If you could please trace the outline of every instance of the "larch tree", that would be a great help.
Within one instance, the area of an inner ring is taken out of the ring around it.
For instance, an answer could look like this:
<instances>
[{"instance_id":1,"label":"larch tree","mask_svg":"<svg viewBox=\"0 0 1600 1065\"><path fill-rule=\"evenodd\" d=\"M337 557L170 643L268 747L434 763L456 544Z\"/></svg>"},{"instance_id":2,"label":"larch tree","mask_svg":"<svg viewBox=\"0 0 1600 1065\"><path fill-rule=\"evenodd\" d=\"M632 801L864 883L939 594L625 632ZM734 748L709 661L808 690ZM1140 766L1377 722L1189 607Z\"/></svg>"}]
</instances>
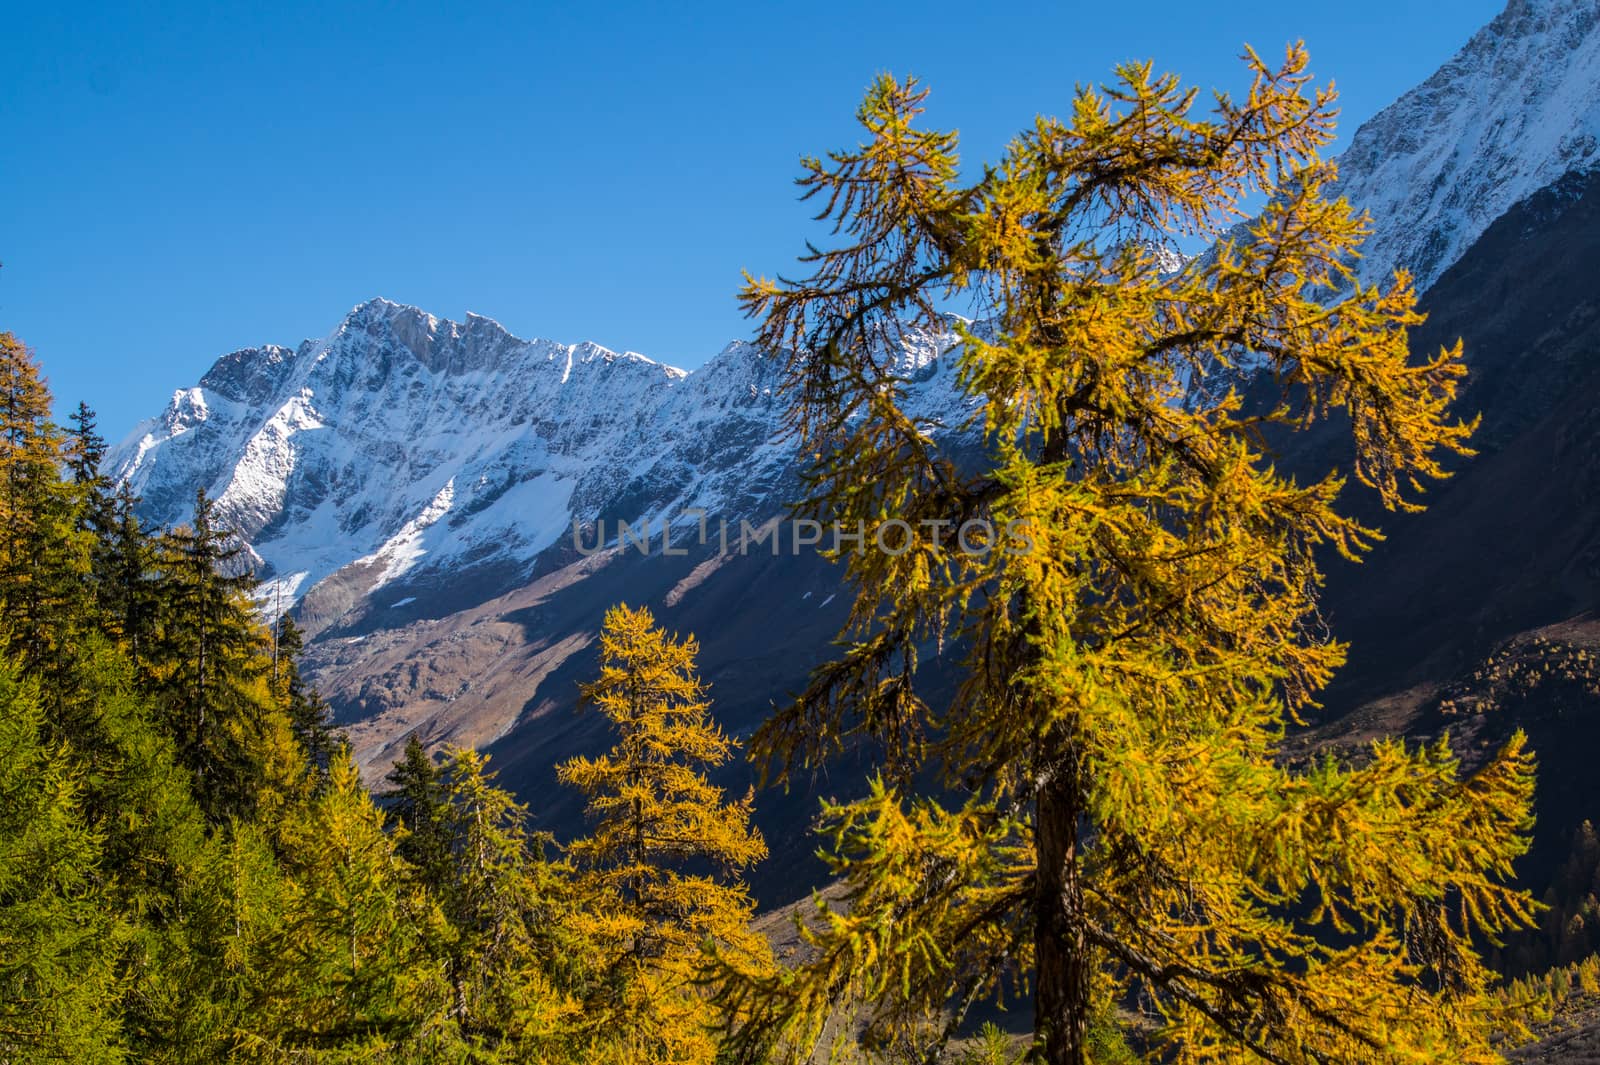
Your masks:
<instances>
[{"instance_id":1,"label":"larch tree","mask_svg":"<svg viewBox=\"0 0 1600 1065\"><path fill-rule=\"evenodd\" d=\"M449 934L435 901L410 876L391 836L384 831L384 817L363 785L347 746L339 748L330 764L328 785L307 804L290 810L282 829L283 868L291 883L291 896L272 955L277 961L277 982L272 1009L279 1012L270 1034L287 1053L297 1048L360 1047L367 1054L338 1060L453 1060L447 1050L457 1039L448 1018L449 994L443 965L432 949Z\"/></svg>"},{"instance_id":2,"label":"larch tree","mask_svg":"<svg viewBox=\"0 0 1600 1065\"><path fill-rule=\"evenodd\" d=\"M82 769L71 762L66 745L48 741L37 678L23 680L12 661L0 662L0 1061L122 1062L117 960L129 928L123 916L107 903L101 837L84 823L81 811Z\"/></svg>"},{"instance_id":3,"label":"larch tree","mask_svg":"<svg viewBox=\"0 0 1600 1065\"><path fill-rule=\"evenodd\" d=\"M56 704L70 684L72 642L87 606L91 540L78 528L79 488L62 480L59 469L68 459L66 440L50 418L51 396L30 350L9 332L0 333L0 634L21 657L26 669L48 673L52 680L41 693Z\"/></svg>"},{"instance_id":4,"label":"larch tree","mask_svg":"<svg viewBox=\"0 0 1600 1065\"><path fill-rule=\"evenodd\" d=\"M1022 985L1034 1000L1036 1059L1058 1065L1089 1061L1090 1019L1122 1005L1152 1013L1161 1061L1494 1062L1491 1032L1516 1020L1497 1014L1475 943L1528 920L1531 901L1506 883L1530 829L1531 758L1520 735L1469 776L1444 746L1381 740L1354 758L1290 765L1280 741L1346 657L1317 617L1322 562L1360 556L1378 535L1339 509L1346 479L1333 471L1301 483L1275 464L1269 445L1323 418L1349 426L1354 479L1393 509L1415 509L1422 484L1467 450L1471 427L1449 413L1464 371L1459 347L1413 356L1406 333L1421 320L1407 275L1368 288L1349 269L1368 223L1331 192L1334 92L1311 86L1303 45L1276 67L1246 54L1251 86L1242 100L1218 94L1205 114L1194 91L1145 64L1120 66L1114 86L1078 89L1066 119L1039 117L978 175L958 170L956 134L918 128L925 92L912 81L877 80L860 109L864 143L803 164L801 184L840 239L807 255L805 278L749 281L741 296L767 349L787 359L791 432L809 461L808 509L848 530L901 519L912 535L842 553L855 599L840 654L752 742L780 771L821 760L847 744L877 744L885 769L864 798L825 807L826 839L849 901L809 919L810 961L780 974L746 973L731 961L724 1000L752 1017L745 1038L772 1038L789 1060L803 1061L839 1011L855 1008L867 1040L885 1044L926 1032L930 1062L966 1005ZM907 406L897 359L904 337L957 330L959 382L982 453L958 462ZM930 706L917 671L931 656L960 657L953 694ZM981 326L943 313L970 298ZM1179 267L1163 250L1212 246ZM958 550L947 530L986 521ZM1259 382L1248 405L1238 385L1249 373Z\"/></svg>"},{"instance_id":5,"label":"larch tree","mask_svg":"<svg viewBox=\"0 0 1600 1065\"><path fill-rule=\"evenodd\" d=\"M750 823L751 797L731 802L704 772L729 760L736 745L710 719L706 688L695 671L697 644L693 637L679 640L655 625L649 610L621 605L607 612L601 636L601 670L598 679L583 687L584 700L609 719L618 737L615 747L599 757L576 757L557 767L560 781L586 794L593 833L568 845L569 856L580 871L577 893L585 908L583 934L598 947L600 974L587 1021L610 1040L626 1039L621 1060L710 1061L717 1049L708 1027L713 1017L696 982L704 966L703 946L711 944L755 971L764 971L769 957L766 945L749 927L754 905L745 885L734 877L766 855L765 843Z\"/></svg>"}]
</instances>

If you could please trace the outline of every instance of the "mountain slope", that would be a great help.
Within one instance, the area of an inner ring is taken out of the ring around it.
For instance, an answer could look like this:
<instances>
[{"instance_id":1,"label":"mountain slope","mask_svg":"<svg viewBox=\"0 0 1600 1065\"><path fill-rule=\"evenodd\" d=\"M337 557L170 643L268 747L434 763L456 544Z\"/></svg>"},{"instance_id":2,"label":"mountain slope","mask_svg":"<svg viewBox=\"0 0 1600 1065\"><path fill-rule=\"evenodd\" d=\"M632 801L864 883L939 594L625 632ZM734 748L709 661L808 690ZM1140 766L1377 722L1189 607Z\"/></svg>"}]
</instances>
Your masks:
<instances>
[{"instance_id":1,"label":"mountain slope","mask_svg":"<svg viewBox=\"0 0 1600 1065\"><path fill-rule=\"evenodd\" d=\"M695 508L728 522L771 512L788 499L790 449L777 441L782 415L773 398L780 366L744 343L732 343L693 374L593 345L520 340L483 316L456 323L379 299L357 306L327 338L290 349L273 346L238 351L220 359L195 387L178 391L163 416L146 422L108 455L107 471L141 495L144 519L164 527L187 519L199 486L218 500L221 516L249 547L269 610L295 607L314 632L329 625L370 627L447 613L508 591L535 574L543 553L570 551L575 523L591 533L600 521L616 536L617 521L682 521ZM931 370L920 385L936 418L954 394L934 363L947 338L911 338L902 358Z\"/></svg>"},{"instance_id":2,"label":"mountain slope","mask_svg":"<svg viewBox=\"0 0 1600 1065\"><path fill-rule=\"evenodd\" d=\"M1384 280L1397 268L1409 269L1419 292L1428 289L1496 219L1515 204L1569 173L1593 166L1600 157L1600 6L1592 0L1511 0L1506 9L1479 32L1436 73L1361 126L1339 160L1340 192L1358 207L1371 211L1376 226L1364 247L1359 272L1365 284Z\"/></svg>"},{"instance_id":3,"label":"mountain slope","mask_svg":"<svg viewBox=\"0 0 1600 1065\"><path fill-rule=\"evenodd\" d=\"M1416 515L1376 515L1388 537L1361 567L1332 566L1324 607L1336 633L1352 641L1351 665L1340 682L1338 704L1456 671L1514 633L1600 607L1600 379L1600 196L1600 172L1569 176L1518 205L1497 221L1422 299L1430 320L1413 335L1413 346L1425 350L1462 338L1470 373L1458 406L1465 416L1480 412L1483 420L1472 441L1478 453L1430 491L1428 510ZM1339 457L1325 453L1318 459L1325 466Z\"/></svg>"}]
</instances>

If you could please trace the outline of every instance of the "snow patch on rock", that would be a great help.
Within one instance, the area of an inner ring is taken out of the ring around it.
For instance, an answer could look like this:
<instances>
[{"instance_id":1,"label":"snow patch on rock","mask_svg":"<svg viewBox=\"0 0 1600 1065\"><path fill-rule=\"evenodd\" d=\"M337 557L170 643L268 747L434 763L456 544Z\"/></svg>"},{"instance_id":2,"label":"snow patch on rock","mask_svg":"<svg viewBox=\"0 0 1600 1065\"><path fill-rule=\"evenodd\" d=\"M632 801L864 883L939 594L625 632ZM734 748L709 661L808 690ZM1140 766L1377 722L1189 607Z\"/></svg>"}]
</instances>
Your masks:
<instances>
[{"instance_id":1,"label":"snow patch on rock","mask_svg":"<svg viewBox=\"0 0 1600 1065\"><path fill-rule=\"evenodd\" d=\"M1513 205L1569 173L1600 163L1600 5L1593 0L1514 0L1433 75L1361 126L1339 160L1339 192L1374 217L1374 230L1365 243L1357 274L1364 283L1386 282L1397 268L1408 269L1419 292L1426 289L1477 240L1490 224Z\"/></svg>"}]
</instances>

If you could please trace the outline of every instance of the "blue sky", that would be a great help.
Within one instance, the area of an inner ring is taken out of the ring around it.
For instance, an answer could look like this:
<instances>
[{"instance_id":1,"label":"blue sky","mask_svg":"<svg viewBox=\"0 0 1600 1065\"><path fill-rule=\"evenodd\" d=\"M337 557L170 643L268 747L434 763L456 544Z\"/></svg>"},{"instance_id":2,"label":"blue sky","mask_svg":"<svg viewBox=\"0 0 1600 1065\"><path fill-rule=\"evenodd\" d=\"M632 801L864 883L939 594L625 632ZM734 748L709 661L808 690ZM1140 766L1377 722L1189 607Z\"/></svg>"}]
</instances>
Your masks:
<instances>
[{"instance_id":1,"label":"blue sky","mask_svg":"<svg viewBox=\"0 0 1600 1065\"><path fill-rule=\"evenodd\" d=\"M595 341L692 368L749 328L732 299L742 271L782 272L800 251L808 216L791 187L798 156L855 142L852 111L875 72L914 73L933 88L929 123L962 130L964 160L990 159L1037 112L1064 112L1075 82L1102 80L1118 60L1152 58L1198 85L1238 89L1243 42L1274 56L1292 38L1307 40L1319 79L1334 78L1343 93L1344 133L1427 75L1502 7L1502 0L1346 0L1342 3L919 3L328 4L71 5L0 1L0 35L8 42L0 112L0 323L36 348L62 409L85 398L116 440L229 349L325 335L352 305L377 294L459 319L468 309L497 319L517 335Z\"/></svg>"}]
</instances>

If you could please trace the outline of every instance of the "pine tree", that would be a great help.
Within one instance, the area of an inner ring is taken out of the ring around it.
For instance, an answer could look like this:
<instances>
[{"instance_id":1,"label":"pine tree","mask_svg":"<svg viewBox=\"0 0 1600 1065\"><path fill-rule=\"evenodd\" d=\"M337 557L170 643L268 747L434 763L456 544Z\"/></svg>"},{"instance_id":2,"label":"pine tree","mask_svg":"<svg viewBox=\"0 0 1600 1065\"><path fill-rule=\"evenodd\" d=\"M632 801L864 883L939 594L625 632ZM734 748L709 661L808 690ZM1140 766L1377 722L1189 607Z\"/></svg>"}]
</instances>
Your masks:
<instances>
[{"instance_id":1,"label":"pine tree","mask_svg":"<svg viewBox=\"0 0 1600 1065\"><path fill-rule=\"evenodd\" d=\"M302 677L299 666L304 644L301 632L290 616L284 613L276 622L273 652L273 679L281 701L285 707L292 732L317 776L324 779L332 756L340 740L340 735L329 723L330 709L317 691Z\"/></svg>"},{"instance_id":2,"label":"pine tree","mask_svg":"<svg viewBox=\"0 0 1600 1065\"><path fill-rule=\"evenodd\" d=\"M779 768L814 763L849 742L882 751L885 772L865 798L826 808L828 848L849 889L849 909L822 907L809 932L812 960L778 977L732 973L723 997L800 1061L838 1010L853 1002L883 1039L1022 981L1033 993L1038 1060L1063 1065L1087 1061L1090 1018L1125 1000L1154 1011L1164 1061L1489 1062L1498 1016L1474 942L1528 922L1531 900L1505 884L1527 841L1532 764L1521 735L1466 779L1446 746L1377 742L1358 759L1290 766L1279 741L1346 656L1315 612L1324 560L1361 555L1377 534L1340 511L1337 473L1300 483L1274 464L1266 444L1326 418L1350 428L1355 479L1394 509L1414 509L1422 484L1464 454L1471 426L1448 415L1464 372L1459 346L1413 358L1406 332L1421 320L1407 275L1368 288L1348 268L1366 223L1328 193L1335 169L1317 156L1333 135L1333 91L1310 89L1303 46L1273 69L1249 51L1250 93L1200 115L1194 92L1143 64L1119 67L1116 86L1079 89L1066 119L1038 118L977 179L962 183L954 134L918 128L925 91L882 77L859 110L867 142L805 163L801 184L843 236L839 246L814 250L800 281L749 280L742 297L768 351L787 352L790 430L808 457L810 509L850 531L898 518L882 549L843 550L855 600L843 650L752 744ZM956 328L958 378L987 449L959 465L904 402L900 340ZM960 663L960 683L947 705L928 706L916 678L929 655ZM987 317L981 329L943 316L951 301L970 297ZM1162 250L1214 241L1213 250L1176 270ZM962 802L938 803L917 784L936 773ZM1248 370L1275 398L1245 404L1239 384ZM982 521L963 547L951 547L947 530ZM1267 204L1253 222L1229 232L1251 202Z\"/></svg>"},{"instance_id":3,"label":"pine tree","mask_svg":"<svg viewBox=\"0 0 1600 1065\"><path fill-rule=\"evenodd\" d=\"M100 471L106 455L106 443L99 433L95 412L81 401L70 416L66 447L66 467L72 487L77 491L75 527L89 538L89 562L91 591L103 608L109 590L107 586L115 579L116 555L114 546L119 518L118 503L110 482Z\"/></svg>"},{"instance_id":4,"label":"pine tree","mask_svg":"<svg viewBox=\"0 0 1600 1065\"><path fill-rule=\"evenodd\" d=\"M80 402L69 417L71 445L68 452L68 468L71 479L75 484L104 486L105 482L101 469L106 453L106 442L98 431L97 415L85 402Z\"/></svg>"},{"instance_id":5,"label":"pine tree","mask_svg":"<svg viewBox=\"0 0 1600 1065\"><path fill-rule=\"evenodd\" d=\"M377 796L387 813L389 823L403 830L397 845L399 854L415 869L422 883L435 893L444 889L451 874L451 862L447 807L441 772L416 734L408 734L402 757L394 763L385 779L391 786Z\"/></svg>"},{"instance_id":6,"label":"pine tree","mask_svg":"<svg viewBox=\"0 0 1600 1065\"><path fill-rule=\"evenodd\" d=\"M701 948L710 942L758 970L769 960L765 944L749 927L754 905L743 882L729 879L765 856L765 844L750 824L751 798L729 803L703 772L727 761L736 745L710 721L706 690L695 671L696 641L675 639L656 626L648 609L621 606L608 610L601 636L600 678L584 687L584 699L609 719L618 736L614 749L598 758L577 757L558 766L559 781L586 794L593 834L569 844L568 855L583 872L577 891L586 904L586 935L601 945L605 977L599 993L588 1001L589 1023L628 1040L626 1054L642 1060L710 1060L716 1049L705 1028L713 1017L693 983L703 963Z\"/></svg>"},{"instance_id":7,"label":"pine tree","mask_svg":"<svg viewBox=\"0 0 1600 1065\"><path fill-rule=\"evenodd\" d=\"M126 484L119 487L112 504L112 520L98 552L100 577L96 582L103 624L108 632L122 641L136 670L145 666L154 652L161 584L159 577L155 544L142 528L136 514L137 501Z\"/></svg>"},{"instance_id":8,"label":"pine tree","mask_svg":"<svg viewBox=\"0 0 1600 1065\"><path fill-rule=\"evenodd\" d=\"M263 740L270 732L271 703L265 642L247 597L253 579L242 568L242 548L215 523L215 503L199 490L192 523L167 533L159 547L158 637L150 652L181 759L196 777L197 791L209 816L218 821L249 811L263 780Z\"/></svg>"},{"instance_id":9,"label":"pine tree","mask_svg":"<svg viewBox=\"0 0 1600 1065\"><path fill-rule=\"evenodd\" d=\"M104 538L108 533L114 520L114 506L110 483L100 470L106 455L106 442L98 431L96 413L81 400L69 417L70 426L66 450L67 468L72 484L80 490L81 498L78 526L94 536Z\"/></svg>"}]
</instances>

